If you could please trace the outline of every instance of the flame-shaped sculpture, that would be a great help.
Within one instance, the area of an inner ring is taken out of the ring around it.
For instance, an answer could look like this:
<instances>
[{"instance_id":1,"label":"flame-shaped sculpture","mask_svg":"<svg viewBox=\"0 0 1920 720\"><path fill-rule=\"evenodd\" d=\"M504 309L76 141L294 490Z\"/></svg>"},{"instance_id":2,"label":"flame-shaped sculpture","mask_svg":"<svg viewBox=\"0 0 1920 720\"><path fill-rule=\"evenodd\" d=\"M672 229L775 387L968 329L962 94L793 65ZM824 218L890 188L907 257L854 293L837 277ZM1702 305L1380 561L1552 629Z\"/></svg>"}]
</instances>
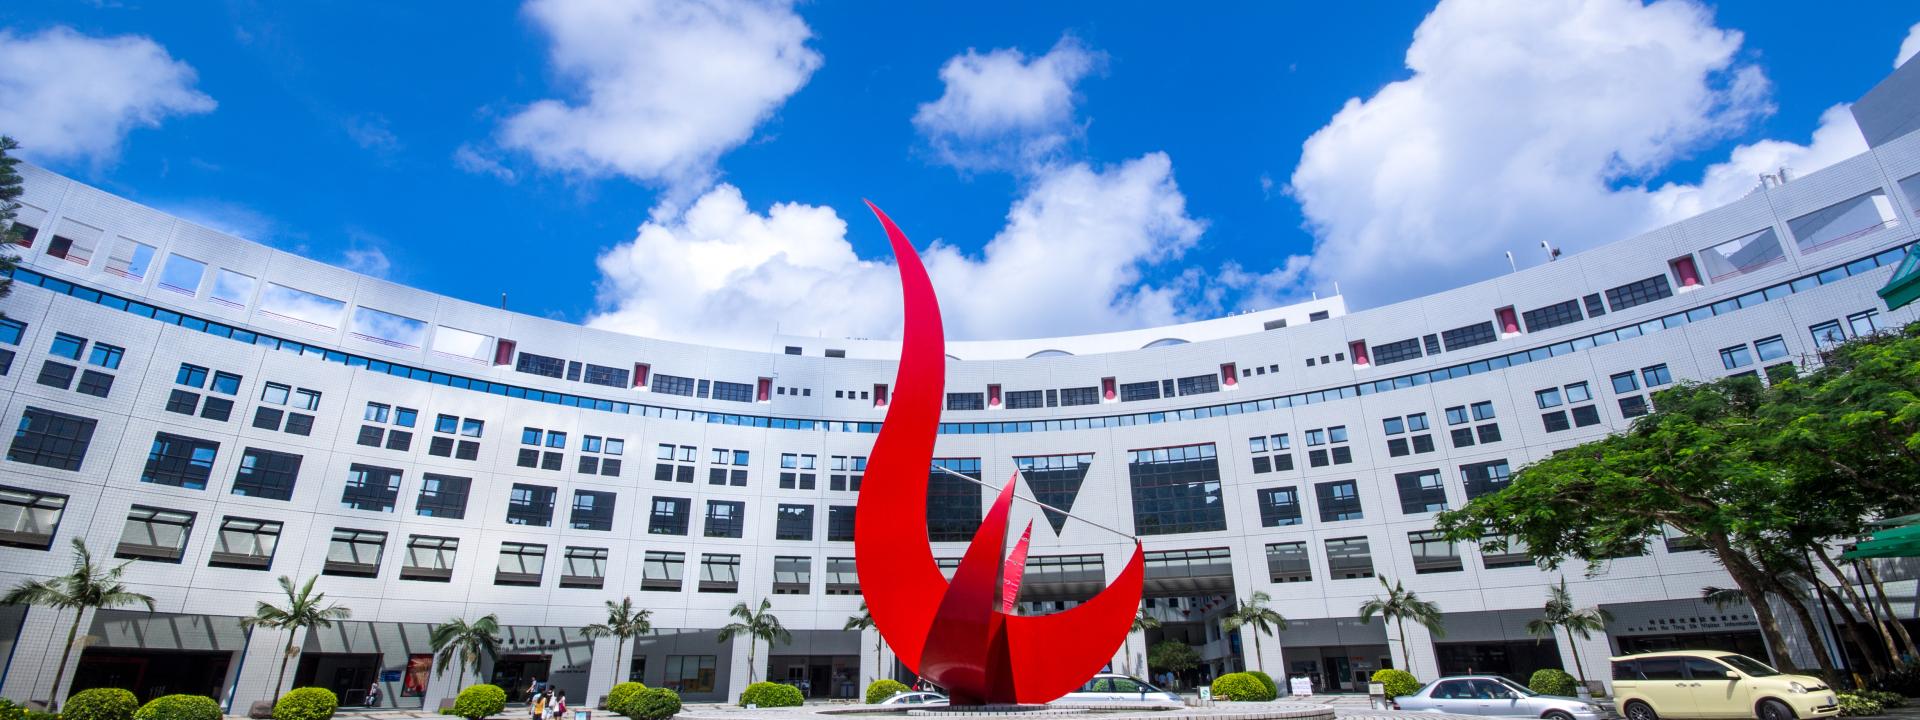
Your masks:
<instances>
[{"instance_id":1,"label":"flame-shaped sculpture","mask_svg":"<svg viewBox=\"0 0 1920 720\"><path fill-rule=\"evenodd\" d=\"M954 705L1045 703L1075 690L1107 664L1130 630L1143 587L1143 551L1137 539L1131 559L1113 583L1090 600L1067 611L1041 616L1011 616L1032 523L1019 539L1011 558L1005 558L1005 539L1015 482L1011 479L998 494L949 584L936 565L926 527L927 486L944 390L944 339L937 299L923 265L907 238L881 210L868 203L887 233L901 276L905 314L902 355L889 409L870 458L856 512L856 563L874 624L906 667L948 690Z\"/></svg>"}]
</instances>

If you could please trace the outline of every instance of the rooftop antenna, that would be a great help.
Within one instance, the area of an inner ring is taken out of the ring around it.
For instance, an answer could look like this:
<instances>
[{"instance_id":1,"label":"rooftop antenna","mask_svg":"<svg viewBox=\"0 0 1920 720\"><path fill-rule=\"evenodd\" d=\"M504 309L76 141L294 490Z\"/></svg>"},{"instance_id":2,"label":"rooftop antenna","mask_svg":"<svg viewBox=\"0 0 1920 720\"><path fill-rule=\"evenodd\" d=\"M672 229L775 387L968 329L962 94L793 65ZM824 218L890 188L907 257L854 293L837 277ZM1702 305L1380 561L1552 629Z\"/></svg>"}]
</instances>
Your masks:
<instances>
[{"instance_id":1,"label":"rooftop antenna","mask_svg":"<svg viewBox=\"0 0 1920 720\"><path fill-rule=\"evenodd\" d=\"M1334 295L1337 296L1341 295L1341 294L1337 280L1333 281Z\"/></svg>"},{"instance_id":2,"label":"rooftop antenna","mask_svg":"<svg viewBox=\"0 0 1920 720\"><path fill-rule=\"evenodd\" d=\"M502 291L500 301L500 309L505 310L507 309L507 293L503 292Z\"/></svg>"},{"instance_id":3,"label":"rooftop antenna","mask_svg":"<svg viewBox=\"0 0 1920 720\"><path fill-rule=\"evenodd\" d=\"M1561 254L1561 250L1551 246L1548 240L1542 240L1540 244L1543 249L1547 252L1549 262L1556 261Z\"/></svg>"},{"instance_id":4,"label":"rooftop antenna","mask_svg":"<svg viewBox=\"0 0 1920 720\"><path fill-rule=\"evenodd\" d=\"M1511 251L1504 251L1505 256L1509 263L1511 272L1517 273L1517 264Z\"/></svg>"}]
</instances>

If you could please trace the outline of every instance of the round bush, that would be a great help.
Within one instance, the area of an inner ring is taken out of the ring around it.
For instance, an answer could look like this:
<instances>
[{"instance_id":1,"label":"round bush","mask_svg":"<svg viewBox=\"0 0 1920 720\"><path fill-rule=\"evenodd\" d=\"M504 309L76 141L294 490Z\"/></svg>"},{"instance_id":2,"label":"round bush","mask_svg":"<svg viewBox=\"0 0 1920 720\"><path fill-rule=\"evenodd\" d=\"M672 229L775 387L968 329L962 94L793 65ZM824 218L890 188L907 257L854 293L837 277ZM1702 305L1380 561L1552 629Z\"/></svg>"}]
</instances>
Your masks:
<instances>
[{"instance_id":1,"label":"round bush","mask_svg":"<svg viewBox=\"0 0 1920 720\"><path fill-rule=\"evenodd\" d=\"M1215 679L1211 687L1213 698L1217 700L1238 701L1263 701L1275 699L1274 695L1269 694L1266 686L1257 678L1248 673L1237 672L1222 675Z\"/></svg>"},{"instance_id":2,"label":"round bush","mask_svg":"<svg viewBox=\"0 0 1920 720\"><path fill-rule=\"evenodd\" d=\"M218 703L212 698L200 695L176 694L155 698L134 712L132 720L223 720L224 714Z\"/></svg>"},{"instance_id":3,"label":"round bush","mask_svg":"<svg viewBox=\"0 0 1920 720\"><path fill-rule=\"evenodd\" d=\"M1884 711L1884 705L1872 699L1851 693L1838 693L1837 698L1841 716L1852 717L1881 715Z\"/></svg>"},{"instance_id":4,"label":"round bush","mask_svg":"<svg viewBox=\"0 0 1920 720\"><path fill-rule=\"evenodd\" d=\"M0 698L0 720L24 720L26 709L5 698Z\"/></svg>"},{"instance_id":5,"label":"round bush","mask_svg":"<svg viewBox=\"0 0 1920 720\"><path fill-rule=\"evenodd\" d=\"M624 710L635 694L646 687L642 683L629 681L616 684L607 693L604 699L604 708L612 712L624 715Z\"/></svg>"},{"instance_id":6,"label":"round bush","mask_svg":"<svg viewBox=\"0 0 1920 720\"><path fill-rule=\"evenodd\" d=\"M1862 690L1854 694L1880 703L1885 709L1892 709L1904 707L1908 704L1908 699L1898 693L1880 690ZM0 720L6 720L3 716Z\"/></svg>"},{"instance_id":7,"label":"round bush","mask_svg":"<svg viewBox=\"0 0 1920 720\"><path fill-rule=\"evenodd\" d=\"M333 716L338 704L336 695L330 689L315 687L304 687L294 689L281 696L273 707L272 716L274 720L328 720Z\"/></svg>"},{"instance_id":8,"label":"round bush","mask_svg":"<svg viewBox=\"0 0 1920 720\"><path fill-rule=\"evenodd\" d=\"M1533 672L1528 682L1528 687L1536 693L1553 696L1574 696L1577 691L1577 683L1573 677L1562 670L1550 668L1544 668Z\"/></svg>"},{"instance_id":9,"label":"round bush","mask_svg":"<svg viewBox=\"0 0 1920 720\"><path fill-rule=\"evenodd\" d=\"M1371 677L1371 681L1383 684L1386 697L1391 698L1412 695L1420 690L1421 685L1414 676L1404 670L1394 669L1382 669L1374 673Z\"/></svg>"},{"instance_id":10,"label":"round bush","mask_svg":"<svg viewBox=\"0 0 1920 720\"><path fill-rule=\"evenodd\" d=\"M895 680L883 678L875 681L868 686L865 695L865 703L870 704L877 704L897 694L911 690L908 686Z\"/></svg>"},{"instance_id":11,"label":"round bush","mask_svg":"<svg viewBox=\"0 0 1920 720\"><path fill-rule=\"evenodd\" d=\"M1261 671L1247 671L1247 674L1259 680L1266 689L1266 694L1269 699L1277 699L1279 693L1279 689L1276 683L1271 676Z\"/></svg>"},{"instance_id":12,"label":"round bush","mask_svg":"<svg viewBox=\"0 0 1920 720\"><path fill-rule=\"evenodd\" d=\"M135 695L128 690L117 688L96 688L79 692L69 697L61 710L62 716L74 720L130 720L141 705Z\"/></svg>"},{"instance_id":13,"label":"round bush","mask_svg":"<svg viewBox=\"0 0 1920 720\"><path fill-rule=\"evenodd\" d=\"M666 720L674 716L682 707L680 699L676 692L665 688L642 688L632 694L625 708L619 712L634 720Z\"/></svg>"},{"instance_id":14,"label":"round bush","mask_svg":"<svg viewBox=\"0 0 1920 720\"><path fill-rule=\"evenodd\" d=\"M763 681L749 685L743 692L738 703L742 706L752 705L763 708L800 706L804 704L804 699L797 687L784 684Z\"/></svg>"},{"instance_id":15,"label":"round bush","mask_svg":"<svg viewBox=\"0 0 1920 720\"><path fill-rule=\"evenodd\" d=\"M24 709L22 716L22 720L60 720L60 714L41 710L29 709Z\"/></svg>"},{"instance_id":16,"label":"round bush","mask_svg":"<svg viewBox=\"0 0 1920 720\"><path fill-rule=\"evenodd\" d=\"M479 720L502 712L505 708L507 695L504 690L497 686L489 684L477 684L464 689L458 694L452 707L442 711L443 713L467 718L471 720Z\"/></svg>"}]
</instances>

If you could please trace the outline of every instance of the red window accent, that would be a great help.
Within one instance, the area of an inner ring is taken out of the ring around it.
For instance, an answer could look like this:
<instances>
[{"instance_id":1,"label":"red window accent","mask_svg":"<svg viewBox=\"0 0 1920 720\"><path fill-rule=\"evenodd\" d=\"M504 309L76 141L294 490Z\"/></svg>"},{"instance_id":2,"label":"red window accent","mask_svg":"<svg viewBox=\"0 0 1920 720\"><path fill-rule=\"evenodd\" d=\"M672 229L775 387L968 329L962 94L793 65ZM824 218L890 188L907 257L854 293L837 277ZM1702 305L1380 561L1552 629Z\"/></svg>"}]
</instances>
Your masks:
<instances>
[{"instance_id":1,"label":"red window accent","mask_svg":"<svg viewBox=\"0 0 1920 720\"><path fill-rule=\"evenodd\" d=\"M1513 307L1510 306L1496 310L1496 316L1502 333L1507 334L1514 334L1520 332L1519 324L1516 312Z\"/></svg>"},{"instance_id":2,"label":"red window accent","mask_svg":"<svg viewBox=\"0 0 1920 720\"><path fill-rule=\"evenodd\" d=\"M997 384L989 384L987 387L987 404L991 407L999 407L1001 404L1001 385Z\"/></svg>"},{"instance_id":3,"label":"red window accent","mask_svg":"<svg viewBox=\"0 0 1920 720\"><path fill-rule=\"evenodd\" d=\"M1364 341L1351 341L1349 345L1351 360L1354 366L1366 366L1370 364L1366 342Z\"/></svg>"},{"instance_id":4,"label":"red window accent","mask_svg":"<svg viewBox=\"0 0 1920 720\"><path fill-rule=\"evenodd\" d=\"M635 363L633 367L633 387L644 387L648 386L650 371L650 364L644 363Z\"/></svg>"},{"instance_id":5,"label":"red window accent","mask_svg":"<svg viewBox=\"0 0 1920 720\"><path fill-rule=\"evenodd\" d=\"M1231 387L1237 385L1237 370L1236 363L1223 363L1220 367L1221 381L1222 385Z\"/></svg>"},{"instance_id":6,"label":"red window accent","mask_svg":"<svg viewBox=\"0 0 1920 720\"><path fill-rule=\"evenodd\" d=\"M876 407L883 407L888 405L888 385L884 384L875 384L872 391L873 397L873 405Z\"/></svg>"},{"instance_id":7,"label":"red window accent","mask_svg":"<svg viewBox=\"0 0 1920 720\"><path fill-rule=\"evenodd\" d=\"M502 338L497 340L493 364L497 366L512 365L517 343L514 341Z\"/></svg>"},{"instance_id":8,"label":"red window accent","mask_svg":"<svg viewBox=\"0 0 1920 720\"><path fill-rule=\"evenodd\" d=\"M1670 261L1670 265L1679 281L1679 285L1683 288L1701 285L1700 278L1693 257L1689 255Z\"/></svg>"},{"instance_id":9,"label":"red window accent","mask_svg":"<svg viewBox=\"0 0 1920 720\"><path fill-rule=\"evenodd\" d=\"M1116 397L1116 379L1113 377L1106 377L1101 380L1103 398L1108 401L1113 401Z\"/></svg>"},{"instance_id":10,"label":"red window accent","mask_svg":"<svg viewBox=\"0 0 1920 720\"><path fill-rule=\"evenodd\" d=\"M772 378L760 377L758 381L756 402L766 402L770 401L772 390Z\"/></svg>"}]
</instances>

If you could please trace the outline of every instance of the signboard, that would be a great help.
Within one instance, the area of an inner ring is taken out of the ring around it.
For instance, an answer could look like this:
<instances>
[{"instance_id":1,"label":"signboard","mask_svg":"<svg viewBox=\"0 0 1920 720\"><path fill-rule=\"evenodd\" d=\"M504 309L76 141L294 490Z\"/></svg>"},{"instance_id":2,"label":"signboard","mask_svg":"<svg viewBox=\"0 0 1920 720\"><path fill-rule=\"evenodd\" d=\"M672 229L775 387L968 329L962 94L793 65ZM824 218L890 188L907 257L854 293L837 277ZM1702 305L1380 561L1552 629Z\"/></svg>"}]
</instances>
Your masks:
<instances>
[{"instance_id":1,"label":"signboard","mask_svg":"<svg viewBox=\"0 0 1920 720\"><path fill-rule=\"evenodd\" d=\"M1303 676L1293 677L1289 682L1290 690L1290 694L1296 697L1305 697L1313 694L1312 682L1310 678Z\"/></svg>"},{"instance_id":2,"label":"signboard","mask_svg":"<svg viewBox=\"0 0 1920 720\"><path fill-rule=\"evenodd\" d=\"M402 680L402 670L382 670L379 675L379 682L397 682Z\"/></svg>"}]
</instances>

